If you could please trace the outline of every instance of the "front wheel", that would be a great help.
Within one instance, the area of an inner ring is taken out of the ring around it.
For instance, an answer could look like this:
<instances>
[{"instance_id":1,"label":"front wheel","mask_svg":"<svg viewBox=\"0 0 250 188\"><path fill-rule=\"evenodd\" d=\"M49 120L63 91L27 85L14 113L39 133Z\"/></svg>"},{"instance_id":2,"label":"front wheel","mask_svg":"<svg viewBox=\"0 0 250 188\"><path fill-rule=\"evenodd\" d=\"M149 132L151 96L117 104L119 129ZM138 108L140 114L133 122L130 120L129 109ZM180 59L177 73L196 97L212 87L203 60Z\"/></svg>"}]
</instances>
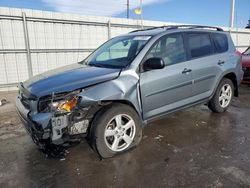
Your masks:
<instances>
[{"instance_id":1,"label":"front wheel","mask_svg":"<svg viewBox=\"0 0 250 188\"><path fill-rule=\"evenodd\" d=\"M139 144L142 136L142 130L141 121L134 109L126 105L120 104L115 104L101 110L96 116L93 121L91 129L91 144L98 153L102 158L108 158L113 156L116 154L121 153Z\"/></svg>"},{"instance_id":2,"label":"front wheel","mask_svg":"<svg viewBox=\"0 0 250 188\"><path fill-rule=\"evenodd\" d=\"M210 101L209 101L208 106L213 112L222 113L220 112L225 112L228 108L231 103L233 95L234 95L234 86L231 80L226 78L223 78L218 87L214 95Z\"/></svg>"}]
</instances>

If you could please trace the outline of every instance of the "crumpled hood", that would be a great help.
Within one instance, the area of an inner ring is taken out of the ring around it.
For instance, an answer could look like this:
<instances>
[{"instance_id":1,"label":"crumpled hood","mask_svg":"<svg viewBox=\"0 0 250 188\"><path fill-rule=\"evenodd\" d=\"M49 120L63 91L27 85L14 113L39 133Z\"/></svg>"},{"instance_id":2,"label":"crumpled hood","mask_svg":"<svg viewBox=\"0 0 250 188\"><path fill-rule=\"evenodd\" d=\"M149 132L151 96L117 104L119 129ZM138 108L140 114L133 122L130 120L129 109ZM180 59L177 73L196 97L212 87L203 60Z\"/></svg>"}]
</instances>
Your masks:
<instances>
[{"instance_id":1,"label":"crumpled hood","mask_svg":"<svg viewBox=\"0 0 250 188\"><path fill-rule=\"evenodd\" d=\"M97 67L80 64L74 64L59 68L49 71L39 75L35 76L28 80L23 83L24 88L26 88L29 92L37 97L45 96L53 93L58 93L72 91L77 89L86 87L91 85L96 84L117 78L121 70L122 69L116 69Z\"/></svg>"}]
</instances>

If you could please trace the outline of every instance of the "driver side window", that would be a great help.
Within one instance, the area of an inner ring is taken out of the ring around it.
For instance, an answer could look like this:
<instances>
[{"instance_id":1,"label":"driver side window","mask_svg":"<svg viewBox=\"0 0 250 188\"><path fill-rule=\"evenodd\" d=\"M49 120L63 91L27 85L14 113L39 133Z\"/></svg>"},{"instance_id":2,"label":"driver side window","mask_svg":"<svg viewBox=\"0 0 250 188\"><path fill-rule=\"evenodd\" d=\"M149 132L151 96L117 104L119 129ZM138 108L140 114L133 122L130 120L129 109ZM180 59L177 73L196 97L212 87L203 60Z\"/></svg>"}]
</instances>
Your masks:
<instances>
[{"instance_id":1,"label":"driver side window","mask_svg":"<svg viewBox=\"0 0 250 188\"><path fill-rule=\"evenodd\" d=\"M186 59L186 54L184 46L183 38L181 34L173 34L175 35L170 35L164 36L157 42L156 42L147 55L146 58L147 59L154 57L158 57L163 59L166 66L174 64L185 61Z\"/></svg>"}]
</instances>

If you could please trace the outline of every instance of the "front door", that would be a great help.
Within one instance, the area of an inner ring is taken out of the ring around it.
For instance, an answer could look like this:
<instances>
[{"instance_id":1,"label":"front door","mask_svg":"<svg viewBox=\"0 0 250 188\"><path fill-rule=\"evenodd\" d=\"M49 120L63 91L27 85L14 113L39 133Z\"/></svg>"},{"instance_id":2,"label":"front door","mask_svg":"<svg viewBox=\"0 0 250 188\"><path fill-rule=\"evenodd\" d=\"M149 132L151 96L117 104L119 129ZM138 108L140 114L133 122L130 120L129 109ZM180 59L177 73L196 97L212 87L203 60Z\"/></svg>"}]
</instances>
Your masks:
<instances>
[{"instance_id":1,"label":"front door","mask_svg":"<svg viewBox=\"0 0 250 188\"><path fill-rule=\"evenodd\" d=\"M144 119L149 119L175 109L181 106L183 106L189 103L189 99L192 95L192 71L186 61L186 53L183 40L182 34L172 34L161 37L153 46L144 59L144 61L152 57L159 57L163 59L165 64L165 68L156 70L152 70L140 73L140 86L142 102L143 114Z\"/></svg>"}]
</instances>

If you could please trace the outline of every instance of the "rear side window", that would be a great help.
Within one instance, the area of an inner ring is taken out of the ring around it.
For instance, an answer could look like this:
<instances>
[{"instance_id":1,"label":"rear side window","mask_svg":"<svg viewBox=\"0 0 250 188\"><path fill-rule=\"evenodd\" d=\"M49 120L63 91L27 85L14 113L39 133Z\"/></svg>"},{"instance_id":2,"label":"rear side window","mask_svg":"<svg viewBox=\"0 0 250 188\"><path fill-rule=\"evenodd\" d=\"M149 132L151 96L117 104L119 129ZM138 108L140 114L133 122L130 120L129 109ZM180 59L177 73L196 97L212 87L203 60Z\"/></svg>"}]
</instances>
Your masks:
<instances>
[{"instance_id":1,"label":"rear side window","mask_svg":"<svg viewBox=\"0 0 250 188\"><path fill-rule=\"evenodd\" d=\"M213 47L210 38L209 34L205 33L201 33L197 34L188 34L188 43L190 51L192 58L195 58L209 55L213 53Z\"/></svg>"},{"instance_id":2,"label":"rear side window","mask_svg":"<svg viewBox=\"0 0 250 188\"><path fill-rule=\"evenodd\" d=\"M213 37L216 50L216 52L220 53L225 52L228 50L228 43L227 36L225 34L213 33L212 35Z\"/></svg>"}]
</instances>

